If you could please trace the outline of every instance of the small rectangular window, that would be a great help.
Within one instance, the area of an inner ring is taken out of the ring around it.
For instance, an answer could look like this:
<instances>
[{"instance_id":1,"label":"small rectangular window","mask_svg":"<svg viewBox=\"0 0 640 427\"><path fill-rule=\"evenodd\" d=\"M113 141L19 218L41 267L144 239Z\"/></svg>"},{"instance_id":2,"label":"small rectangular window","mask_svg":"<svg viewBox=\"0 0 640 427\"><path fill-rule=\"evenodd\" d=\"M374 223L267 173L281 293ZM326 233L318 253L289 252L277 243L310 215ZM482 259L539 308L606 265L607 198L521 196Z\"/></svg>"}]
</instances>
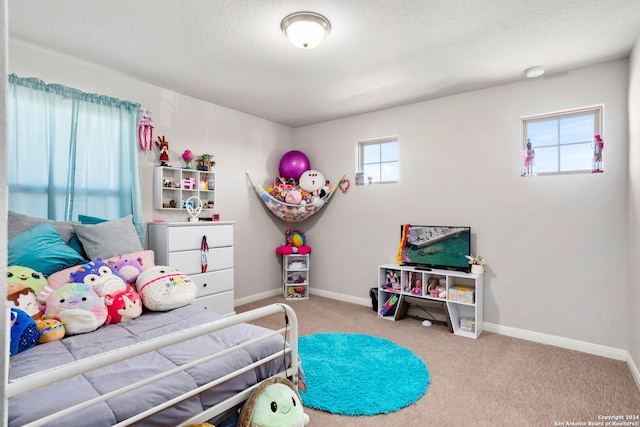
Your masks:
<instances>
[{"instance_id":1,"label":"small rectangular window","mask_svg":"<svg viewBox=\"0 0 640 427\"><path fill-rule=\"evenodd\" d=\"M391 137L358 142L358 152L357 171L363 174L364 183L387 183L398 182L399 171L398 164L398 141L397 137Z\"/></svg>"},{"instance_id":2,"label":"small rectangular window","mask_svg":"<svg viewBox=\"0 0 640 427\"><path fill-rule=\"evenodd\" d=\"M602 160L602 153L603 105L522 118L521 176L585 172L600 172L604 170Z\"/></svg>"}]
</instances>

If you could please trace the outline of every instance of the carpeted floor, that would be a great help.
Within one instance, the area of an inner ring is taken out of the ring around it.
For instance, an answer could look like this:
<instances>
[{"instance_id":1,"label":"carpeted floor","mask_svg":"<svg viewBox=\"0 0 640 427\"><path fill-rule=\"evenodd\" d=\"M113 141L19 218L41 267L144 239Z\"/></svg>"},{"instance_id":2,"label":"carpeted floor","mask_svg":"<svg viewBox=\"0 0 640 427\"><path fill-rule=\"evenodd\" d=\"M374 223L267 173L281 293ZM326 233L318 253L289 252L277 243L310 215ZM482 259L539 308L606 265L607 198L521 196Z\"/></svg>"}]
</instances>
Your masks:
<instances>
[{"instance_id":1,"label":"carpeted floor","mask_svg":"<svg viewBox=\"0 0 640 427\"><path fill-rule=\"evenodd\" d=\"M427 364L431 380L427 393L414 404L395 412L372 416L343 416L307 408L310 419L309 427L339 426L349 427L488 426L549 426L600 421L598 416L640 414L640 393L625 362L605 358L485 332L476 340L452 335L445 326L435 325L429 328L422 326L420 320L408 318L395 322L378 318L371 308L342 302L312 295L308 300L286 301L280 296L237 307L235 311L240 312L275 302L286 302L296 310L301 336L324 332L340 332L368 334L388 339L411 350ZM282 327L282 316L272 316L258 323L267 327Z\"/></svg>"}]
</instances>

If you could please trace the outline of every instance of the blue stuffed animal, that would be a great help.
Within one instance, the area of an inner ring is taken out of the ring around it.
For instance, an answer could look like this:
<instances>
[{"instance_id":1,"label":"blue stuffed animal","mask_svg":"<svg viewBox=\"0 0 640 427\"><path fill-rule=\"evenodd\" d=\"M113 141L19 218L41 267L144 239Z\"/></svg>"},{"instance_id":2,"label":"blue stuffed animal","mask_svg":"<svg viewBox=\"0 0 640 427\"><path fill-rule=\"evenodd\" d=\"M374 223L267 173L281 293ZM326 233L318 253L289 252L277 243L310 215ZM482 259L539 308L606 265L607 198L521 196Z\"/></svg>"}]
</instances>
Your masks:
<instances>
[{"instance_id":1,"label":"blue stuffed animal","mask_svg":"<svg viewBox=\"0 0 640 427\"><path fill-rule=\"evenodd\" d=\"M34 346L39 338L39 332L33 319L24 311L20 309L11 307L11 312L10 350L10 356L13 356Z\"/></svg>"}]
</instances>

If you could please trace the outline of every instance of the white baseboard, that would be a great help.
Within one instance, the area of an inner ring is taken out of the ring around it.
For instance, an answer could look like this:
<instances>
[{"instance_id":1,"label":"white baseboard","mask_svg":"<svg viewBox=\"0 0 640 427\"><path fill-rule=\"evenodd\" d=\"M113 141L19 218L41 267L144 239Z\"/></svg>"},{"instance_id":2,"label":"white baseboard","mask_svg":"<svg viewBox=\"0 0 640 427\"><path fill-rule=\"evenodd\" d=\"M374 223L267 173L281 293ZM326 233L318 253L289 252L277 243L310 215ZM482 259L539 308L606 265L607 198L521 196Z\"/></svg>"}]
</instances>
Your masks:
<instances>
[{"instance_id":1,"label":"white baseboard","mask_svg":"<svg viewBox=\"0 0 640 427\"><path fill-rule=\"evenodd\" d=\"M625 361L629 353L625 350L586 342L527 330L500 325L491 323L483 322L483 330L499 334L550 345L582 352L618 360Z\"/></svg>"},{"instance_id":2,"label":"white baseboard","mask_svg":"<svg viewBox=\"0 0 640 427\"><path fill-rule=\"evenodd\" d=\"M637 366L634 362L632 358L630 353L627 354L626 362L630 370L638 388L640 391L640 372Z\"/></svg>"},{"instance_id":3,"label":"white baseboard","mask_svg":"<svg viewBox=\"0 0 640 427\"><path fill-rule=\"evenodd\" d=\"M239 298L234 300L234 307L254 302L274 296L282 294L282 289L278 288L273 290L253 295L247 297Z\"/></svg>"},{"instance_id":4,"label":"white baseboard","mask_svg":"<svg viewBox=\"0 0 640 427\"><path fill-rule=\"evenodd\" d=\"M351 303L359 305L362 305L371 307L371 298L363 298L346 295L333 292L325 291L310 287L310 294L319 296Z\"/></svg>"},{"instance_id":5,"label":"white baseboard","mask_svg":"<svg viewBox=\"0 0 640 427\"><path fill-rule=\"evenodd\" d=\"M586 342L522 329L516 328L485 322L483 322L483 330L490 332L526 340L573 350L626 362L639 390L640 388L640 371L627 350L620 349ZM333 292L321 290L311 287L310 294L360 305L371 307L371 299L351 296ZM281 292L280 288L275 290L235 300L236 305L245 304L269 297L277 295Z\"/></svg>"}]
</instances>

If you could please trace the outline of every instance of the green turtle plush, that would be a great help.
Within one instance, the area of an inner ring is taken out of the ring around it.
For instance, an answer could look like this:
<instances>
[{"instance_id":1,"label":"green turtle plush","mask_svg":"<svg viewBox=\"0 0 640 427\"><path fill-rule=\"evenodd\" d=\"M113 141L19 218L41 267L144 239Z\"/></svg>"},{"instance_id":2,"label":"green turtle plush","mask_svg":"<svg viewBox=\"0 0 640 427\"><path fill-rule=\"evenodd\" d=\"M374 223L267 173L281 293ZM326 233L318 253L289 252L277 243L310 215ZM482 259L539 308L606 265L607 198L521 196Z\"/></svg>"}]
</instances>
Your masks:
<instances>
[{"instance_id":1,"label":"green turtle plush","mask_svg":"<svg viewBox=\"0 0 640 427\"><path fill-rule=\"evenodd\" d=\"M309 417L304 411L300 396L296 388L290 380L278 377L275 377L264 381L254 390L242 408L238 423L238 427L303 427L309 423Z\"/></svg>"}]
</instances>

